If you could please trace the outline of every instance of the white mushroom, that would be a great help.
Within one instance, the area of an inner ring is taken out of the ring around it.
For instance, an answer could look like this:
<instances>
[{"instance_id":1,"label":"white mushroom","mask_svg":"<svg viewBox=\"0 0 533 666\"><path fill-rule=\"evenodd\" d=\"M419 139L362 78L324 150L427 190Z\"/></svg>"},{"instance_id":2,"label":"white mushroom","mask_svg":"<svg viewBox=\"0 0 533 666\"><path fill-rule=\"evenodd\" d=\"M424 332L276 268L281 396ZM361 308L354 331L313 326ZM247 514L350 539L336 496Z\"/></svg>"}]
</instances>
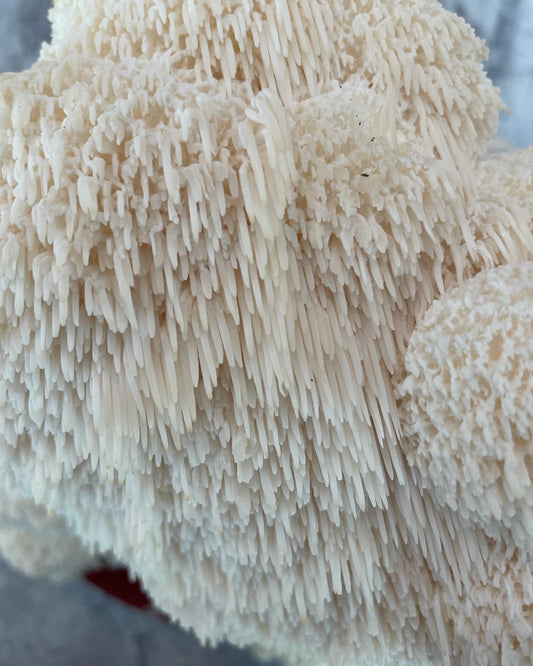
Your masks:
<instances>
[{"instance_id":1,"label":"white mushroom","mask_svg":"<svg viewBox=\"0 0 533 666\"><path fill-rule=\"evenodd\" d=\"M432 305L411 337L405 360L407 376L399 388L402 404L406 454L409 463L417 468L425 486L433 488L440 501L497 536L503 525L511 529L515 543L533 552L533 490L530 483L533 470L533 303L533 261L521 264L504 266L480 274L452 290Z\"/></svg>"},{"instance_id":2,"label":"white mushroom","mask_svg":"<svg viewBox=\"0 0 533 666\"><path fill-rule=\"evenodd\" d=\"M506 621L487 581L499 564L527 578L529 560L510 565L502 533L494 543L422 486L406 462L394 386L415 321L438 295L479 270L532 257L527 181L519 192L506 183L501 196L486 185L501 167L482 160L502 106L481 65L487 50L464 22L426 0L299 0L199 0L56 0L52 12L53 38L30 71L0 77L0 472L15 475L24 496L60 515L91 552L111 552L139 577L157 605L206 640L255 645L294 664L422 664L466 655L467 663L484 663L503 647L482 617L487 608L506 625L502 634L518 655L532 654L530 618L519 610ZM470 588L489 598L470 607L462 601Z\"/></svg>"}]
</instances>

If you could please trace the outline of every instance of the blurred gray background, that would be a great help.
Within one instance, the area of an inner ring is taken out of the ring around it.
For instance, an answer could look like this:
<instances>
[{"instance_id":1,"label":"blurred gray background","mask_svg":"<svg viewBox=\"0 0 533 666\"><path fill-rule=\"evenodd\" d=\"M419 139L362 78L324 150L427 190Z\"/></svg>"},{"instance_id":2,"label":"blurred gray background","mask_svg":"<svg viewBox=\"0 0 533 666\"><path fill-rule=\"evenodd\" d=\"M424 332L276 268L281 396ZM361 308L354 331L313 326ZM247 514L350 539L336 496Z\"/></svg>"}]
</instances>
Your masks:
<instances>
[{"instance_id":1,"label":"blurred gray background","mask_svg":"<svg viewBox=\"0 0 533 666\"><path fill-rule=\"evenodd\" d=\"M59 584L23 576L0 561L0 666L260 666L249 653L225 644L215 649L203 648L192 634L170 624L150 610L139 610L109 596L89 583L81 579ZM281 666L274 662L262 662L262 666Z\"/></svg>"},{"instance_id":2,"label":"blurred gray background","mask_svg":"<svg viewBox=\"0 0 533 666\"><path fill-rule=\"evenodd\" d=\"M129 607L82 580L59 585L27 578L0 562L0 666L252 666L258 663L247 653L225 645L215 650L203 649L191 634L169 624L154 614ZM533 0L443 0L442 5L464 16L488 42L492 54L487 66L490 77L501 90L504 101L513 112L512 117L502 113L500 136L518 147L533 144ZM0 71L19 71L30 66L38 54L41 42L49 38L49 26L46 17L51 0L0 0Z\"/></svg>"}]
</instances>

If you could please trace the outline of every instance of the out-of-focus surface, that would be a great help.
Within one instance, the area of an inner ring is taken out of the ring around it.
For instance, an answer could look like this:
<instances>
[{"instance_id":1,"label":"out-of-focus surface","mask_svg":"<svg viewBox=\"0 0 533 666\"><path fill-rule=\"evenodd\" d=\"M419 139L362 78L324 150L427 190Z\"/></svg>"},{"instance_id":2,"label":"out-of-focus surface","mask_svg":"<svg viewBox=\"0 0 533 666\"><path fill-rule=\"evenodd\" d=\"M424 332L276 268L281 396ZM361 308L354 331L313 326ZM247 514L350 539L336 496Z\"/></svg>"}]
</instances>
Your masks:
<instances>
[{"instance_id":1,"label":"out-of-focus surface","mask_svg":"<svg viewBox=\"0 0 533 666\"><path fill-rule=\"evenodd\" d=\"M167 622L151 611L139 610L121 602L81 579L59 584L27 577L13 570L0 560L0 666L255 666L259 664L248 653L229 646L221 646L216 649L203 648L192 635ZM273 661L262 666L275 666Z\"/></svg>"},{"instance_id":2,"label":"out-of-focus surface","mask_svg":"<svg viewBox=\"0 0 533 666\"><path fill-rule=\"evenodd\" d=\"M152 613L131 608L106 595L83 580L58 585L28 578L13 571L0 562L0 666L165 666L251 666L257 663L246 653L227 647L211 650L203 649L190 634L170 625ZM501 136L516 146L533 145L533 0L442 0L445 7L464 16L488 42L492 52L487 68L491 79L501 88L504 101L514 111L511 117L502 114ZM30 66L38 55L41 42L49 38L49 25L46 16L51 0L0 0L0 71L19 71Z\"/></svg>"},{"instance_id":3,"label":"out-of-focus surface","mask_svg":"<svg viewBox=\"0 0 533 666\"><path fill-rule=\"evenodd\" d=\"M50 35L50 26L47 20L47 13L52 3L51 0L0 0L0 72L7 71L19 71L30 67L38 56L41 43L48 40Z\"/></svg>"}]
</instances>

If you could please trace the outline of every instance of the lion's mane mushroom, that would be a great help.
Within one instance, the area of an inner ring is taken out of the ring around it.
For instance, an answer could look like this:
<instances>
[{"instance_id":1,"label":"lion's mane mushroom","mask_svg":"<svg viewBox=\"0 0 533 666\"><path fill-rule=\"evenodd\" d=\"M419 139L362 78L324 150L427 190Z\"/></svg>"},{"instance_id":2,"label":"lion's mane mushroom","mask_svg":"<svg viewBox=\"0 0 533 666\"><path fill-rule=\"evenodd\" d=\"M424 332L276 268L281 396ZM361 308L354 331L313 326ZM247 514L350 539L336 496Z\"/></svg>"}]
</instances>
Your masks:
<instances>
[{"instance_id":1,"label":"lion's mane mushroom","mask_svg":"<svg viewBox=\"0 0 533 666\"><path fill-rule=\"evenodd\" d=\"M0 471L5 484L36 504L59 514L91 552L110 552L139 576L156 604L205 639L257 646L294 664L428 663L461 655L472 664L500 654L503 642L519 656L533 653L531 625L518 584L509 615L495 599L494 570L511 581L531 579L529 558L512 554L506 531L488 536L422 484L407 462L394 386L415 321L438 295L474 273L531 258L531 184L497 178L502 160L484 157L487 142L496 131L500 100L481 68L486 49L464 22L428 1L213 0L55 0L52 40L30 71L0 77L0 398ZM476 603L468 605L469 590L476 590ZM482 614L490 606L492 625ZM501 641L492 629L499 621Z\"/></svg>"},{"instance_id":2,"label":"lion's mane mushroom","mask_svg":"<svg viewBox=\"0 0 533 666\"><path fill-rule=\"evenodd\" d=\"M521 264L504 266L478 275L453 289L432 305L411 337L405 360L406 378L398 390L402 397L404 448L408 460L420 473L421 485L434 487L440 501L497 535L504 525L512 530L514 541L533 552L533 491L530 475L533 470L531 442L533 438L533 261Z\"/></svg>"}]
</instances>

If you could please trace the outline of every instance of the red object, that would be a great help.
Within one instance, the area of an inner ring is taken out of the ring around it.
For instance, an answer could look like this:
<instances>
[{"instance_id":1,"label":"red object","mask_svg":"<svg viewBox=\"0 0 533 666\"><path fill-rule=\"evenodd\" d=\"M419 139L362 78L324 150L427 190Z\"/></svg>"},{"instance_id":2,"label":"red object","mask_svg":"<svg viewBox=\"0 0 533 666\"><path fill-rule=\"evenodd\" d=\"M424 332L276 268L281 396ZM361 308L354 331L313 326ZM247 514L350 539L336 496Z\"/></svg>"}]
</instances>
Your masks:
<instances>
[{"instance_id":1,"label":"red object","mask_svg":"<svg viewBox=\"0 0 533 666\"><path fill-rule=\"evenodd\" d=\"M138 581L131 581L126 568L120 569L103 569L87 572L84 577L90 582L106 592L128 604L143 609L151 608L151 602L144 593Z\"/></svg>"}]
</instances>

